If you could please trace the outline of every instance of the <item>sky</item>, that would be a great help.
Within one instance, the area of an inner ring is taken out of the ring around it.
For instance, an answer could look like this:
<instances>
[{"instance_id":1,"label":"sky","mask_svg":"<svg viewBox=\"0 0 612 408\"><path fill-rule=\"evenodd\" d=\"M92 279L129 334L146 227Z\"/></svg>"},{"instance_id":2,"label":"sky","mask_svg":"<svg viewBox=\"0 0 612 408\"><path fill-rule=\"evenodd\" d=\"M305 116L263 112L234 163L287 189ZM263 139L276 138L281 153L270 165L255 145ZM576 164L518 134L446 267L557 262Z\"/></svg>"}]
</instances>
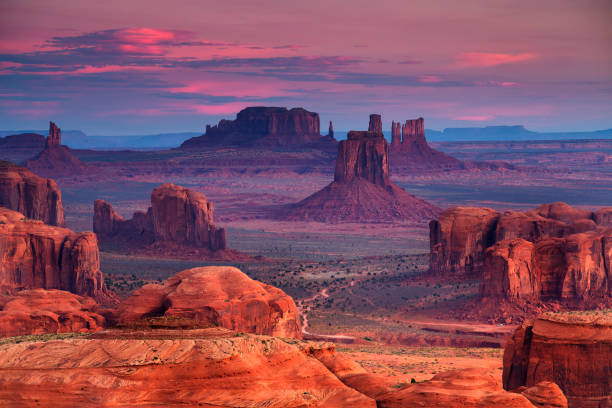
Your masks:
<instances>
[{"instance_id":1,"label":"sky","mask_svg":"<svg viewBox=\"0 0 612 408\"><path fill-rule=\"evenodd\" d=\"M612 1L606 0L415 0L342 1L244 0L208 1L204 0L0 0L0 129L45 129L51 119L64 129L80 129L91 135L120 135L199 131L223 118L234 118L236 113L247 106L303 107L320 114L323 134L332 119L336 130L367 129L368 113L382 113L385 130L394 121L424 117L427 129L458 127L524 124L529 129L543 131L576 131L612 128Z\"/></svg>"}]
</instances>

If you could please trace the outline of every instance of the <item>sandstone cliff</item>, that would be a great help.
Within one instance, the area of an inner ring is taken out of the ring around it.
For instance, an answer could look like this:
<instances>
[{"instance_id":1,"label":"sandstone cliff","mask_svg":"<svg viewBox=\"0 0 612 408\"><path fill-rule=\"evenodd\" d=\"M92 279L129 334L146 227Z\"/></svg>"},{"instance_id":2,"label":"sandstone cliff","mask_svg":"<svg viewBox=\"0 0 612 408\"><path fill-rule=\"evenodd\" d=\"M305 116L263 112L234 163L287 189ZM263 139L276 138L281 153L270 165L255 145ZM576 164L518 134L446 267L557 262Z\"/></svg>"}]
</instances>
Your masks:
<instances>
[{"instance_id":1,"label":"sandstone cliff","mask_svg":"<svg viewBox=\"0 0 612 408\"><path fill-rule=\"evenodd\" d=\"M602 312L590 312L580 313L573 313L548 314L538 317L534 322L525 324L517 330L506 346L504 356L503 384L505 389L512 390L522 386L530 387L542 381L555 382L564 392L569 402L569 407L591 408L608 407L612 401L612 365L612 320Z\"/></svg>"},{"instance_id":2,"label":"sandstone cliff","mask_svg":"<svg viewBox=\"0 0 612 408\"><path fill-rule=\"evenodd\" d=\"M26 169L8 162L0 161L0 206L5 207L20 212L28 218L42 221L48 224L56 226L65 226L64 212L62 202L61 192L53 179L45 179L37 176Z\"/></svg>"},{"instance_id":3,"label":"sandstone cliff","mask_svg":"<svg viewBox=\"0 0 612 408\"><path fill-rule=\"evenodd\" d=\"M155 243L163 244L184 245L197 248L203 248L213 252L226 249L225 229L217 228L214 223L214 208L212 202L207 201L205 195L170 183L156 187L151 194L151 207L145 212L135 212L132 219L126 220L114 211L111 205L102 200L96 200L94 204L94 230L102 242L122 241L129 242L133 245L149 245Z\"/></svg>"},{"instance_id":4,"label":"sandstone cliff","mask_svg":"<svg viewBox=\"0 0 612 408\"><path fill-rule=\"evenodd\" d=\"M322 137L320 133L320 120L318 114L301 108L294 108L290 110L279 107L249 107L239 112L235 120L222 120L215 126L207 125L205 134L188 140L182 144L181 148L203 148L211 146L284 146L291 147L312 145L329 144L333 146L333 136Z\"/></svg>"},{"instance_id":5,"label":"sandstone cliff","mask_svg":"<svg viewBox=\"0 0 612 408\"><path fill-rule=\"evenodd\" d=\"M195 324L217 325L238 331L292 338L301 338L302 334L299 313L292 298L279 289L251 279L237 268L229 267L203 267L183 271L159 285L155 284L145 285L119 306L116 319L121 325L152 317L177 318L193 320Z\"/></svg>"},{"instance_id":6,"label":"sandstone cliff","mask_svg":"<svg viewBox=\"0 0 612 408\"><path fill-rule=\"evenodd\" d=\"M105 287L99 265L99 254L96 235L90 232L76 233L68 229L46 225L40 221L28 220L20 213L0 207L0 291L11 291L34 288L59 289L94 298L101 303L113 303L114 297Z\"/></svg>"},{"instance_id":7,"label":"sandstone cliff","mask_svg":"<svg viewBox=\"0 0 612 408\"><path fill-rule=\"evenodd\" d=\"M380 115L370 115L369 131L350 131L346 140L339 142L334 177L334 181L323 189L295 204L283 209L278 216L291 220L311 220L325 222L357 222L361 221L380 222L389 222L401 220L422 223L436 216L440 210L433 205L410 194L392 182L389 177L389 147L380 129L382 125Z\"/></svg>"}]
</instances>

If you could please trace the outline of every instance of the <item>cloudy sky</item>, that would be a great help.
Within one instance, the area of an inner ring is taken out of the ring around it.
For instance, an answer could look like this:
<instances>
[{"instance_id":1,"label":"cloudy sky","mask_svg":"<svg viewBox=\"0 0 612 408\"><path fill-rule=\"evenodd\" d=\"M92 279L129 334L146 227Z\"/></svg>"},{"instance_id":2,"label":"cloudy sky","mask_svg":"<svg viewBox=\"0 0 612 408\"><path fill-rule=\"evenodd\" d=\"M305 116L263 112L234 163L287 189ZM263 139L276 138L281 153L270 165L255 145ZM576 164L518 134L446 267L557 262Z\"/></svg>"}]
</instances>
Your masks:
<instances>
[{"instance_id":1,"label":"cloudy sky","mask_svg":"<svg viewBox=\"0 0 612 408\"><path fill-rule=\"evenodd\" d=\"M368 113L382 113L385 129L392 121L424 116L427 128L520 124L535 130L591 130L612 127L612 0L507 0L382 0L374 1L352 0L228 0L222 1L188 0L161 1L153 0L0 0L0 129L46 128L48 120L55 120L64 129L81 129L90 134L140 134L164 132L198 131L221 118L233 118L238 110L253 105L300 106L320 113L323 124L332 119L336 129L366 128Z\"/></svg>"}]
</instances>

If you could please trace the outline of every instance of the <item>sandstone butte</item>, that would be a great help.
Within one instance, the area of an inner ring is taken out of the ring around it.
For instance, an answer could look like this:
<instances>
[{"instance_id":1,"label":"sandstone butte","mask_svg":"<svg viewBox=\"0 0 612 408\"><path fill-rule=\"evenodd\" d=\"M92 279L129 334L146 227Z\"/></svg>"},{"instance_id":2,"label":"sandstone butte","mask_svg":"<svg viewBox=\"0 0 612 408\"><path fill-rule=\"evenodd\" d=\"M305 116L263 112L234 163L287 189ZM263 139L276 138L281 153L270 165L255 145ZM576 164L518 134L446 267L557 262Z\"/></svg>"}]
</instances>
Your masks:
<instances>
[{"instance_id":1,"label":"sandstone butte","mask_svg":"<svg viewBox=\"0 0 612 408\"><path fill-rule=\"evenodd\" d=\"M40 220L48 224L61 227L65 226L65 221L61 192L54 180L39 177L23 167L4 161L0 161L0 206L17 211L21 213L30 219Z\"/></svg>"},{"instance_id":2,"label":"sandstone butte","mask_svg":"<svg viewBox=\"0 0 612 408\"><path fill-rule=\"evenodd\" d=\"M33 158L26 161L25 166L29 169L41 174L52 174L60 176L67 176L81 173L87 166L82 162L71 152L69 148L61 144L61 129L55 123L50 122L49 134L46 140L44 149L37 155Z\"/></svg>"},{"instance_id":3,"label":"sandstone butte","mask_svg":"<svg viewBox=\"0 0 612 408\"><path fill-rule=\"evenodd\" d=\"M250 256L226 248L226 236L225 229L216 227L214 223L214 210L213 203L207 200L205 195L168 182L157 187L151 193L151 206L146 212L140 211L135 213L131 219L126 220L117 213L110 204L102 200L95 200L94 205L94 230L102 243L120 243L126 248L149 248L158 253L165 252L171 255L194 253L201 258L241 260Z\"/></svg>"},{"instance_id":4,"label":"sandstone butte","mask_svg":"<svg viewBox=\"0 0 612 408\"><path fill-rule=\"evenodd\" d=\"M0 291L13 293L18 290L39 288L50 289L61 289L84 296L90 296L100 303L114 303L114 297L105 287L99 265L99 253L96 235L90 232L76 233L68 229L47 225L40 221L28 219L21 213L0 207Z\"/></svg>"},{"instance_id":5,"label":"sandstone butte","mask_svg":"<svg viewBox=\"0 0 612 408\"><path fill-rule=\"evenodd\" d=\"M509 408L560 407L564 405L533 405L527 396L560 400L559 392L552 383L543 383L525 390L522 395L504 391L495 379L478 370L461 370L439 374L429 382L404 386L398 389L390 386L390 381L374 374L367 374L359 365L336 352L332 344L316 343L234 332L221 327L181 331L162 329L139 331L108 330L84 337L56 340L0 344L0 404L11 406L96 407L178 406L240 407L353 407L357 408L394 407L484 407L503 406Z\"/></svg>"},{"instance_id":6,"label":"sandstone butte","mask_svg":"<svg viewBox=\"0 0 612 408\"><path fill-rule=\"evenodd\" d=\"M381 115L370 115L370 131L349 131L347 138L339 143L333 182L321 190L299 202L288 206L279 213L280 218L291 220L308 220L326 222L358 222L362 221L387 222L400 220L421 223L435 217L440 213L440 209L433 205L408 193L390 180L389 173L389 147L382 133Z\"/></svg>"},{"instance_id":7,"label":"sandstone butte","mask_svg":"<svg viewBox=\"0 0 612 408\"><path fill-rule=\"evenodd\" d=\"M174 320L176 325L185 320L194 325L216 325L239 331L290 338L301 338L302 334L299 313L292 298L279 289L251 279L237 268L222 266L212 266L185 270L170 278L162 284L148 284L135 291L133 295L121 303L117 310L115 319L118 324L125 326L149 318L160 318L169 324Z\"/></svg>"},{"instance_id":8,"label":"sandstone butte","mask_svg":"<svg viewBox=\"0 0 612 408\"><path fill-rule=\"evenodd\" d=\"M99 305L92 299L88 297L83 297L66 291L53 289L31 289L19 291L12 296L0 295L0 337L7 337L53 333L74 333L93 332L103 329L105 318L97 312Z\"/></svg>"},{"instance_id":9,"label":"sandstone butte","mask_svg":"<svg viewBox=\"0 0 612 408\"><path fill-rule=\"evenodd\" d=\"M336 143L333 137L333 129L331 135L324 137L320 135L320 121L318 113L310 112L302 108L295 108L288 110L282 107L248 107L239 112L235 120L222 120L215 126L206 125L206 134L192 138L184 142L180 147L185 148L201 148L221 146L269 146L290 147L313 146L334 148Z\"/></svg>"},{"instance_id":10,"label":"sandstone butte","mask_svg":"<svg viewBox=\"0 0 612 408\"><path fill-rule=\"evenodd\" d=\"M549 313L542 315L518 328L506 346L504 354L503 384L505 389L512 390L523 387L530 387L542 381L552 381L559 385L567 397L570 408L595 408L612 407L612 317L608 311Z\"/></svg>"}]
</instances>

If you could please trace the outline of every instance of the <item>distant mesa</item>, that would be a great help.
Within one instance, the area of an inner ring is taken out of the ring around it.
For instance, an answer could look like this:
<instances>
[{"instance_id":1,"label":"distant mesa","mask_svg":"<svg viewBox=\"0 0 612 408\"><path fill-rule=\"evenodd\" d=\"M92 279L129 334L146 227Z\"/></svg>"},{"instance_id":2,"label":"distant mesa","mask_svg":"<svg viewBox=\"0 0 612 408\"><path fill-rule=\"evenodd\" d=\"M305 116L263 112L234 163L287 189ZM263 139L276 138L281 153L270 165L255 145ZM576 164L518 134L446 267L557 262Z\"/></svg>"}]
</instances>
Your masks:
<instances>
[{"instance_id":1,"label":"distant mesa","mask_svg":"<svg viewBox=\"0 0 612 408\"><path fill-rule=\"evenodd\" d=\"M370 115L369 131L349 131L347 138L339 143L334 177L334 181L323 189L306 198L300 202L283 208L279 214L281 218L292 220L309 220L325 222L357 222L362 221L385 222L401 220L421 223L438 215L441 209L410 194L392 182L389 177L389 147L382 133L382 123L380 115Z\"/></svg>"},{"instance_id":2,"label":"distant mesa","mask_svg":"<svg viewBox=\"0 0 612 408\"><path fill-rule=\"evenodd\" d=\"M36 149L39 151L43 149L46 145L46 140L44 136L36 133L22 133L20 134L11 135L3 137L0 137L0 148L5 149Z\"/></svg>"},{"instance_id":3,"label":"distant mesa","mask_svg":"<svg viewBox=\"0 0 612 408\"><path fill-rule=\"evenodd\" d=\"M54 122L50 122L49 133L45 143L45 148L37 155L32 159L26 161L26 167L40 174L50 174L60 176L67 176L81 173L86 168L85 164L72 154L69 148L61 144L61 130Z\"/></svg>"},{"instance_id":4,"label":"distant mesa","mask_svg":"<svg viewBox=\"0 0 612 408\"><path fill-rule=\"evenodd\" d=\"M332 136L320 136L320 121L318 113L310 112L302 108L293 108L289 110L283 107L248 107L239 112L235 120L228 120L224 119L214 126L207 125L205 134L201 136L192 138L184 142L180 147L185 148L200 148L224 146L233 146L237 147L244 146L292 147L313 146L335 146L335 141Z\"/></svg>"},{"instance_id":5,"label":"distant mesa","mask_svg":"<svg viewBox=\"0 0 612 408\"><path fill-rule=\"evenodd\" d=\"M39 177L25 168L9 162L0 161L0 206L20 212L29 219L40 220L50 225L64 227L65 223L61 192L54 180Z\"/></svg>"},{"instance_id":6,"label":"distant mesa","mask_svg":"<svg viewBox=\"0 0 612 408\"><path fill-rule=\"evenodd\" d=\"M188 324L209 326L220 326L238 331L288 338L301 338L302 334L299 312L292 298L279 289L251 279L239 269L232 267L211 266L191 269L180 272L163 283L146 285L134 292L134 294L119 305L116 318L118 323L122 325L136 324L143 319L155 318L177 324Z\"/></svg>"},{"instance_id":7,"label":"distant mesa","mask_svg":"<svg viewBox=\"0 0 612 408\"><path fill-rule=\"evenodd\" d=\"M100 269L98 243L96 235L90 232L76 233L68 229L47 225L40 221L28 219L20 213L0 206L0 291L11 293L18 290L39 288L65 290L79 295L92 297L100 303L109 304L115 301L114 295L106 289Z\"/></svg>"},{"instance_id":8,"label":"distant mesa","mask_svg":"<svg viewBox=\"0 0 612 408\"><path fill-rule=\"evenodd\" d=\"M533 321L528 322L519 327L508 341L504 352L503 363L503 385L505 389L518 391L544 383L556 383L566 396L570 408L596 408L612 406L612 390L610 361L612 360L612 320L607 312L594 310L586 312L547 313L539 316Z\"/></svg>"},{"instance_id":9,"label":"distant mesa","mask_svg":"<svg viewBox=\"0 0 612 408\"><path fill-rule=\"evenodd\" d=\"M94 204L94 230L102 243L115 243L126 249L150 249L157 253L165 253L177 255L192 253L206 258L221 259L237 259L247 256L227 249L225 229L216 227L213 220L214 210L212 202L208 201L205 195L168 182L157 187L151 192L151 205L146 212L140 211L136 212L131 219L126 220L117 213L110 204L102 200L96 200Z\"/></svg>"}]
</instances>

